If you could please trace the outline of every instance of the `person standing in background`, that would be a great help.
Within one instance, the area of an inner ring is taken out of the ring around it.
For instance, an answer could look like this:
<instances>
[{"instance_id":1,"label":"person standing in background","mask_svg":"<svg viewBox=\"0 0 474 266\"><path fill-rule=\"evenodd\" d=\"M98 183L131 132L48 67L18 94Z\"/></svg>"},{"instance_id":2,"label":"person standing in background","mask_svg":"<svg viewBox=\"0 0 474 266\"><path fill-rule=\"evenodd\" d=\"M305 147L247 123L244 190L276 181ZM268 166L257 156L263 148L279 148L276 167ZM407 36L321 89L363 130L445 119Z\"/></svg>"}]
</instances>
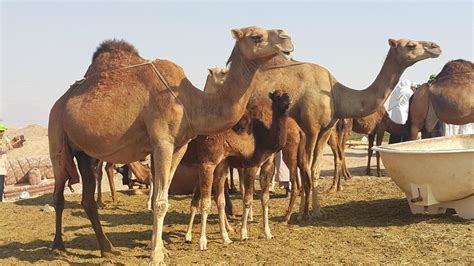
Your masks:
<instances>
[{"instance_id":1,"label":"person standing in background","mask_svg":"<svg viewBox=\"0 0 474 266\"><path fill-rule=\"evenodd\" d=\"M7 173L7 157L6 152L14 148L21 147L25 140L23 135L16 137L11 140L4 135L7 129L4 124L0 123L0 202L4 202L4 193L5 177Z\"/></svg>"},{"instance_id":2,"label":"person standing in background","mask_svg":"<svg viewBox=\"0 0 474 266\"><path fill-rule=\"evenodd\" d=\"M390 119L394 122L401 125L405 124L408 118L409 105L409 101L414 92L412 89L412 82L406 79L400 81L395 88L384 105ZM402 141L402 135L395 135L391 134L390 137L389 144L393 143L397 143Z\"/></svg>"}]
</instances>

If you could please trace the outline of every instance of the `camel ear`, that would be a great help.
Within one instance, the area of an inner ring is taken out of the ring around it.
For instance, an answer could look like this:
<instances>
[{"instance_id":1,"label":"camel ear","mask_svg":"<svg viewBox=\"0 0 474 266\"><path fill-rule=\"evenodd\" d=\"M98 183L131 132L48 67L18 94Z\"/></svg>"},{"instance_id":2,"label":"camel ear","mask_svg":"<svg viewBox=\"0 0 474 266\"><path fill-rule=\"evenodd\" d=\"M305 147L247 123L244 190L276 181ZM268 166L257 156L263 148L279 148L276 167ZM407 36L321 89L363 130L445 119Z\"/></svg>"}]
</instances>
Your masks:
<instances>
[{"instance_id":1,"label":"camel ear","mask_svg":"<svg viewBox=\"0 0 474 266\"><path fill-rule=\"evenodd\" d=\"M389 39L388 42L391 47L396 48L398 46L398 42L397 41L393 39Z\"/></svg>"},{"instance_id":2,"label":"camel ear","mask_svg":"<svg viewBox=\"0 0 474 266\"><path fill-rule=\"evenodd\" d=\"M208 68L208 74L209 76L213 76L214 75L213 70L212 68Z\"/></svg>"},{"instance_id":3,"label":"camel ear","mask_svg":"<svg viewBox=\"0 0 474 266\"><path fill-rule=\"evenodd\" d=\"M243 33L242 30L238 29L232 29L231 32L232 36L235 40L239 40L243 37Z\"/></svg>"}]
</instances>

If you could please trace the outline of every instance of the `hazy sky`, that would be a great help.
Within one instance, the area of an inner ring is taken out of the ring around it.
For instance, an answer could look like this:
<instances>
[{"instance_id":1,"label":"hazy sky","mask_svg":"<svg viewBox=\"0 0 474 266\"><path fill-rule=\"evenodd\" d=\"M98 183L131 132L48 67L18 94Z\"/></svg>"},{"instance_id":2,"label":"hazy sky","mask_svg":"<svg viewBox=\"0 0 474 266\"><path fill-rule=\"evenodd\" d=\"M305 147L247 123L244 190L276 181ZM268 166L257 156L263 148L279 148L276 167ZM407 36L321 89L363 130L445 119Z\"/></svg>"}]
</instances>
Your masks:
<instances>
[{"instance_id":1,"label":"hazy sky","mask_svg":"<svg viewBox=\"0 0 474 266\"><path fill-rule=\"evenodd\" d=\"M387 38L407 38L436 41L444 51L441 57L420 62L408 69L402 77L419 82L425 81L431 73L438 73L447 61L459 58L473 60L473 1L331 1L292 2L288 1L233 2L228 1L186 2L142 2L138 3L110 1L66 2L43 2L39 3L3 1L1 5L1 66L0 117L9 127L20 127L34 123L46 126L50 108L75 80L81 79L91 61L92 54L101 41L111 38L123 38L135 45L142 57L149 59L159 58L168 59L183 67L189 79L201 89L207 74L206 68L224 65L233 46L230 29L252 25L285 29L292 35L295 46L294 59L317 63L328 68L340 82L353 88L364 88L370 84L378 73L388 50Z\"/></svg>"}]
</instances>

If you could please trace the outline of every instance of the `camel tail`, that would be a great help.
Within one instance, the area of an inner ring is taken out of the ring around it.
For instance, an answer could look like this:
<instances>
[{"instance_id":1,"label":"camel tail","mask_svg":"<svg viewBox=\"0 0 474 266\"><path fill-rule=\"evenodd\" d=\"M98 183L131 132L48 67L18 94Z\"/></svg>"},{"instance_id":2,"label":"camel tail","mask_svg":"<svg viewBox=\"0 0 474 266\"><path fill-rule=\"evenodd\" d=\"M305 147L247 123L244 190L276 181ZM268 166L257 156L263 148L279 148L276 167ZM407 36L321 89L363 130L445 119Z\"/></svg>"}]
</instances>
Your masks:
<instances>
[{"instance_id":1,"label":"camel tail","mask_svg":"<svg viewBox=\"0 0 474 266\"><path fill-rule=\"evenodd\" d=\"M68 136L64 135L61 148L61 157L60 164L62 168L63 174L63 176L65 176L69 177L68 185L71 189L71 185L78 183L80 181L76 166L73 160L73 156L70 147L68 143L67 137Z\"/></svg>"}]
</instances>

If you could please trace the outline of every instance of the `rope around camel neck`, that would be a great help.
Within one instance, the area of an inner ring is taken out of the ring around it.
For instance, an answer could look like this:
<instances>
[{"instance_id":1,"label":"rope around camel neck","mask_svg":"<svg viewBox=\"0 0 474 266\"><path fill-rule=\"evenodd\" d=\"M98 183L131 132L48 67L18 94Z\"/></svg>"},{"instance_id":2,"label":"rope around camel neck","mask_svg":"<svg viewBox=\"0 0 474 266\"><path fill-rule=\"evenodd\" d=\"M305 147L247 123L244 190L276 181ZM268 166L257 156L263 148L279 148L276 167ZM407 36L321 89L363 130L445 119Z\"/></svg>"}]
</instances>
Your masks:
<instances>
[{"instance_id":1,"label":"rope around camel neck","mask_svg":"<svg viewBox=\"0 0 474 266\"><path fill-rule=\"evenodd\" d=\"M104 73L109 72L126 69L131 68L133 68L146 65L151 65L151 66L155 73L168 90L183 107L185 117L190 128L193 134L193 135L197 135L191 123L191 121L182 102L178 97L174 91L173 91L164 77L156 67L153 63L152 61L147 60L146 62L138 64L132 65L110 70ZM75 82L80 84L89 77L95 75L100 74L105 72L100 72L98 73L94 73L86 76L82 79L77 82Z\"/></svg>"}]
</instances>

